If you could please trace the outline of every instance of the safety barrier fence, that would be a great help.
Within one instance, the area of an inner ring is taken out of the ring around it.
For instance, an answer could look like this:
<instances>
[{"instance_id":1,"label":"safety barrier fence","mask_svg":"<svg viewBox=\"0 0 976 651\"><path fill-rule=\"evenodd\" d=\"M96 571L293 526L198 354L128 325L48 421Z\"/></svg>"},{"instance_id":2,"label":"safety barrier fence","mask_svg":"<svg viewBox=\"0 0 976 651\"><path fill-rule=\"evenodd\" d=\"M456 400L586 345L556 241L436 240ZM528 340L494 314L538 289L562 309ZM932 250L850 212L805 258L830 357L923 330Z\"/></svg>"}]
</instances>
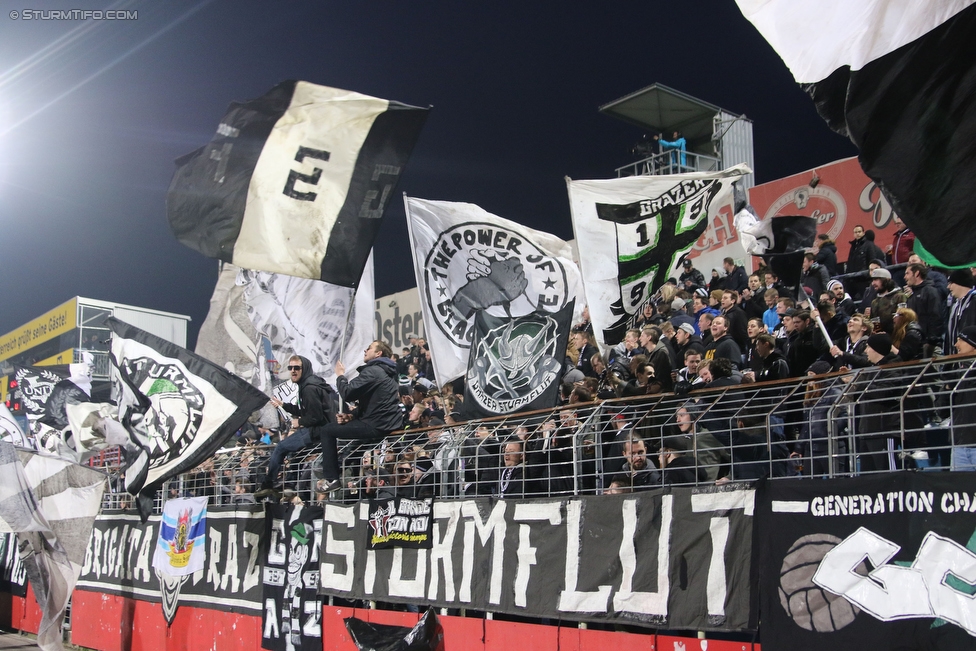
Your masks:
<instances>
[{"instance_id":1,"label":"safety barrier fence","mask_svg":"<svg viewBox=\"0 0 976 651\"><path fill-rule=\"evenodd\" d=\"M669 485L702 485L760 478L842 477L904 469L932 472L949 470L953 445L976 439L976 419L966 415L976 410L976 357L946 357L918 363L866 368L772 383L744 384L717 389L693 390L687 395L663 394L641 398L567 405L556 409L441 427L401 431L374 443L347 441L340 449L343 489L328 496L316 490L322 475L317 445L286 459L279 486L293 489L302 500L349 502L372 496L433 496L444 499L489 495L519 497L620 493ZM222 450L212 460L170 482L161 493L159 503L171 496L208 495L216 505L248 504L266 469L270 446L247 446ZM126 508L129 499L116 486L106 498L107 508Z\"/></svg>"}]
</instances>

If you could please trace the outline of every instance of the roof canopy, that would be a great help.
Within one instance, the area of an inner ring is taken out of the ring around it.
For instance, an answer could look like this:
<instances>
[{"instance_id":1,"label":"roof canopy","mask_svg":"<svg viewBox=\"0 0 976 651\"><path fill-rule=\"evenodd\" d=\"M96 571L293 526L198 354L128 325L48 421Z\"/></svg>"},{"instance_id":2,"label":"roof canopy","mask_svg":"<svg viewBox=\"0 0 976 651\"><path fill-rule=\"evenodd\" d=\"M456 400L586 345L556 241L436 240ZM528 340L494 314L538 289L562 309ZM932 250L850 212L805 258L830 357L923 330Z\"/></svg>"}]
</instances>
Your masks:
<instances>
[{"instance_id":1,"label":"roof canopy","mask_svg":"<svg viewBox=\"0 0 976 651\"><path fill-rule=\"evenodd\" d=\"M689 144L689 148L696 148L710 143L713 131L713 117L724 109L663 85L658 82L645 88L599 107L599 111L654 133L662 133L666 138L670 138L673 131L681 131Z\"/></svg>"}]
</instances>

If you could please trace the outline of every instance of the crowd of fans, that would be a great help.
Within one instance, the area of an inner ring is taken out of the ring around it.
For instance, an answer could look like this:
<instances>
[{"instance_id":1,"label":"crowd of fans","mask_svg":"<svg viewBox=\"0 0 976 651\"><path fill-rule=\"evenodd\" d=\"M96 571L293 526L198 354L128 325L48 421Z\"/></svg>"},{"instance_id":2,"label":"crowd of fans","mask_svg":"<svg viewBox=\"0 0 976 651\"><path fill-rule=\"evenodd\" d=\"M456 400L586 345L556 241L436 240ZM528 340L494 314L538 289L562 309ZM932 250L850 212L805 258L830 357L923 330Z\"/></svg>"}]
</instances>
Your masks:
<instances>
[{"instance_id":1,"label":"crowd of fans","mask_svg":"<svg viewBox=\"0 0 976 651\"><path fill-rule=\"evenodd\" d=\"M976 402L976 390L964 382L955 386L955 398L932 386L912 397L910 425L896 403L906 381L897 374L876 375L880 366L972 353L976 348L976 306L971 269L936 270L911 252L913 235L900 224L887 255L875 244L873 233L856 227L845 266L838 263L837 245L823 234L804 259L798 288L787 287L766 267L749 275L730 258L707 280L691 261L641 308L621 343L601 352L586 313L570 334L558 411L496 425L464 425L462 380L437 385L427 342L416 336L394 358L398 375L403 431L376 444L346 446L340 500L368 497L454 495L559 495L593 492L619 493L662 485L730 481L764 476L819 475L923 466L927 449L942 446L936 464L955 469L976 470L976 433L968 431L976 418L950 418L950 406ZM181 486L170 486L170 495L207 495L223 505L254 502L253 490L265 479L269 443L277 443L289 430L255 420L239 433L236 446L196 469ZM701 397L710 389L776 381L809 377L803 389L786 398L772 389L770 402L722 408ZM325 500L318 449L283 461L284 485L305 488L285 497ZM667 414L623 406L595 427L582 428L585 410L608 399L660 396L670 394ZM843 383L871 383L872 399L842 404ZM856 451L841 437L833 451L826 449L832 435L855 427ZM883 398L886 384L893 398Z\"/></svg>"}]
</instances>

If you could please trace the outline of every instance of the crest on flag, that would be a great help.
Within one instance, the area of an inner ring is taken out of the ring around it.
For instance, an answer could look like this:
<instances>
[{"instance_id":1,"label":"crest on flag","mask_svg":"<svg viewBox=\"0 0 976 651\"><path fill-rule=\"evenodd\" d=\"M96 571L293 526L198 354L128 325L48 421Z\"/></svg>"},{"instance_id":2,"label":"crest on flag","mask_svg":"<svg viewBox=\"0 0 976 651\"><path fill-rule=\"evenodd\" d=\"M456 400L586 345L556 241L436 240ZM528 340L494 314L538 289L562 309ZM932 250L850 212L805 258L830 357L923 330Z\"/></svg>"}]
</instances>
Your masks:
<instances>
[{"instance_id":1,"label":"crest on flag","mask_svg":"<svg viewBox=\"0 0 976 651\"><path fill-rule=\"evenodd\" d=\"M692 248L719 210L732 201L732 182L751 172L747 166L739 165L722 172L633 177L595 181L567 181L577 241L587 243L580 251L580 264L595 332L602 343L612 345L618 343L633 322L641 306L660 289Z\"/></svg>"},{"instance_id":2,"label":"crest on flag","mask_svg":"<svg viewBox=\"0 0 976 651\"><path fill-rule=\"evenodd\" d=\"M194 467L210 456L243 425L252 412L264 406L269 398L240 378L183 348L110 317L105 323L113 330L112 348L113 372L113 397L119 406L119 420L128 432L130 441L124 446L126 455L125 488L132 494L155 490L164 480Z\"/></svg>"},{"instance_id":3,"label":"crest on flag","mask_svg":"<svg viewBox=\"0 0 976 651\"><path fill-rule=\"evenodd\" d=\"M556 314L540 312L512 319L497 318L481 312L476 316L476 331L467 372L463 410L468 419L552 407L556 406L563 363L574 307L572 302Z\"/></svg>"},{"instance_id":4,"label":"crest on flag","mask_svg":"<svg viewBox=\"0 0 976 651\"><path fill-rule=\"evenodd\" d=\"M433 201L404 197L423 314L436 375L440 381L447 381L465 374L472 341L475 335L475 316L482 312L498 317L520 317L535 313L555 314L582 295L582 284L569 244L551 235L525 227L487 212L474 204Z\"/></svg>"}]
</instances>

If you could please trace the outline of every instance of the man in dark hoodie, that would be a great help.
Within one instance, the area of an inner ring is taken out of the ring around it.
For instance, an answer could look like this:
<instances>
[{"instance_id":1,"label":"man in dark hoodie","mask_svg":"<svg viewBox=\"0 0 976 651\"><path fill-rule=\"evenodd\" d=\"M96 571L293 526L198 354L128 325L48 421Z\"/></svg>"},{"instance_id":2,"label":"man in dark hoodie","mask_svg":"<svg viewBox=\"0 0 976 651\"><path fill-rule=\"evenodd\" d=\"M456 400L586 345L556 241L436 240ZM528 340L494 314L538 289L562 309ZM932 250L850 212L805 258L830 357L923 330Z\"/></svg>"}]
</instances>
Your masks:
<instances>
[{"instance_id":1,"label":"man in dark hoodie","mask_svg":"<svg viewBox=\"0 0 976 651\"><path fill-rule=\"evenodd\" d=\"M323 471L325 476L323 493L341 489L337 439L379 440L402 426L402 414L399 401L396 365L392 358L391 350L387 344L378 340L372 342L364 352L364 364L358 367L358 376L351 381L346 379L344 366L340 360L335 365L336 383L339 394L344 401L358 403L355 414L338 414L335 422L319 429L322 445Z\"/></svg>"},{"instance_id":2,"label":"man in dark hoodie","mask_svg":"<svg viewBox=\"0 0 976 651\"><path fill-rule=\"evenodd\" d=\"M268 464L267 472L259 490L255 492L254 497L259 500L273 495L275 492L273 487L285 457L307 447L314 445L317 439L316 435L318 429L335 421L334 391L325 380L313 374L311 362L308 358L294 354L289 360L288 365L291 380L298 385L298 405L284 403L276 398L272 398L270 402L276 407L283 409L292 416L291 421L292 433L275 446Z\"/></svg>"}]
</instances>

